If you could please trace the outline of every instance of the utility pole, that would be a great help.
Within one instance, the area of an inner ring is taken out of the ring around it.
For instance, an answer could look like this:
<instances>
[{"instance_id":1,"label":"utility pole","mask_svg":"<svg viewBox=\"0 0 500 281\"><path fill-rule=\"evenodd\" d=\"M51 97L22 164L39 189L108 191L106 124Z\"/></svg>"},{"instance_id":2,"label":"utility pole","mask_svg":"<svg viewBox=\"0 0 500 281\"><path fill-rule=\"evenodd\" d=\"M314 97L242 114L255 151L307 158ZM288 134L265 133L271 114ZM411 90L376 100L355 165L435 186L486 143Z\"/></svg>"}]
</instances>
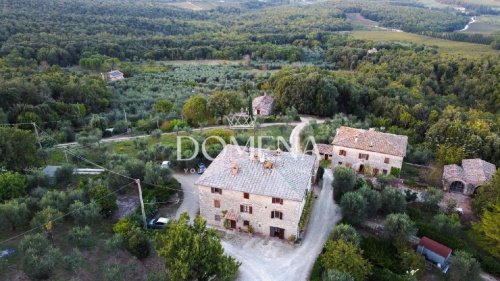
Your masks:
<instances>
[{"instance_id":1,"label":"utility pole","mask_svg":"<svg viewBox=\"0 0 500 281\"><path fill-rule=\"evenodd\" d=\"M42 148L42 146L40 141L38 132L37 127L35 122L32 122L32 124L34 128L35 133L38 144L40 148L41 150Z\"/></svg>"},{"instance_id":2,"label":"utility pole","mask_svg":"<svg viewBox=\"0 0 500 281\"><path fill-rule=\"evenodd\" d=\"M138 187L140 203L141 205L142 218L143 222L145 228L147 228L147 223L145 211L143 199L141 186L140 179L136 179L135 181L136 181Z\"/></svg>"},{"instance_id":3,"label":"utility pole","mask_svg":"<svg viewBox=\"0 0 500 281\"><path fill-rule=\"evenodd\" d=\"M123 109L125 121L128 125L127 116L125 109Z\"/></svg>"}]
</instances>

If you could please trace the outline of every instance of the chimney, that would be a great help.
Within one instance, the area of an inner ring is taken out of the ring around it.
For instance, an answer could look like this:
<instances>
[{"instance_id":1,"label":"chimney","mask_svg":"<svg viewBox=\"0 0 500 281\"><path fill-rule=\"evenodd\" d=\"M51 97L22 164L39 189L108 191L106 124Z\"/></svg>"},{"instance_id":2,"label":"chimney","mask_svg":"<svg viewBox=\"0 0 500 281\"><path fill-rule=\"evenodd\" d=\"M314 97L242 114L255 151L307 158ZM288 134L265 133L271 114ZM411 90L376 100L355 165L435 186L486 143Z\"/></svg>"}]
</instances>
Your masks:
<instances>
[{"instance_id":1,"label":"chimney","mask_svg":"<svg viewBox=\"0 0 500 281\"><path fill-rule=\"evenodd\" d=\"M375 130L375 128L369 128L369 129L370 132L374 132Z\"/></svg>"},{"instance_id":2,"label":"chimney","mask_svg":"<svg viewBox=\"0 0 500 281\"><path fill-rule=\"evenodd\" d=\"M267 96L267 92L263 92L265 93L262 95Z\"/></svg>"},{"instance_id":3,"label":"chimney","mask_svg":"<svg viewBox=\"0 0 500 281\"><path fill-rule=\"evenodd\" d=\"M253 161L256 163L260 162L259 161L259 156L256 152L254 155Z\"/></svg>"},{"instance_id":4,"label":"chimney","mask_svg":"<svg viewBox=\"0 0 500 281\"><path fill-rule=\"evenodd\" d=\"M355 139L355 143L359 142L358 141L358 136L356 134L354 141Z\"/></svg>"},{"instance_id":5,"label":"chimney","mask_svg":"<svg viewBox=\"0 0 500 281\"><path fill-rule=\"evenodd\" d=\"M280 156L282 154L282 150L279 148L278 148L275 153L275 155Z\"/></svg>"},{"instance_id":6,"label":"chimney","mask_svg":"<svg viewBox=\"0 0 500 281\"><path fill-rule=\"evenodd\" d=\"M237 163L235 162L232 163L231 174L234 176L238 174L239 168Z\"/></svg>"}]
</instances>

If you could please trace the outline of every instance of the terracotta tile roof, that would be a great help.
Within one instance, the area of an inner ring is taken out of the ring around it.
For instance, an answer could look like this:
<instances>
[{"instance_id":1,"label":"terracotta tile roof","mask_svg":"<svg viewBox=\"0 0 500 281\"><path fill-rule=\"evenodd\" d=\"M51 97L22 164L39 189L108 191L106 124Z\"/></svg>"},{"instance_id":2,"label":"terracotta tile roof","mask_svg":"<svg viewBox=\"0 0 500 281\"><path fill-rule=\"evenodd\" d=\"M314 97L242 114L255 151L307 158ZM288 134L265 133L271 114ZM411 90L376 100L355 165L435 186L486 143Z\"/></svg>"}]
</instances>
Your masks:
<instances>
[{"instance_id":1,"label":"terracotta tile roof","mask_svg":"<svg viewBox=\"0 0 500 281\"><path fill-rule=\"evenodd\" d=\"M451 254L452 250L452 249L429 238L424 236L420 239L419 246L422 246L431 251L445 258L446 258Z\"/></svg>"},{"instance_id":2,"label":"terracotta tile roof","mask_svg":"<svg viewBox=\"0 0 500 281\"><path fill-rule=\"evenodd\" d=\"M225 214L224 219L233 220L238 220L238 215L232 210L230 210Z\"/></svg>"},{"instance_id":3,"label":"terracotta tile roof","mask_svg":"<svg viewBox=\"0 0 500 281\"><path fill-rule=\"evenodd\" d=\"M327 144L318 143L317 145L316 143L316 148L317 148L319 153L321 154L325 154L332 155L333 153L333 146L328 144Z\"/></svg>"},{"instance_id":4,"label":"terracotta tile roof","mask_svg":"<svg viewBox=\"0 0 500 281\"><path fill-rule=\"evenodd\" d=\"M363 150L404 157L406 154L408 140L407 136L379 132L372 129L369 130L359 129L341 126L338 131L332 143L334 145Z\"/></svg>"},{"instance_id":5,"label":"terracotta tile roof","mask_svg":"<svg viewBox=\"0 0 500 281\"><path fill-rule=\"evenodd\" d=\"M316 159L316 156L306 155L302 154L298 155L287 152L280 152L278 156L277 151L262 149L247 148L242 146L226 145L219 155L214 160L195 184L205 186L250 193L298 201L302 201L305 195L305 192L310 183ZM270 164L272 164L272 168L266 169ZM238 167L236 172L233 167ZM254 158L256 154L259 158Z\"/></svg>"},{"instance_id":6,"label":"terracotta tile roof","mask_svg":"<svg viewBox=\"0 0 500 281\"><path fill-rule=\"evenodd\" d=\"M252 101L252 106L254 109L261 110L265 110L270 111L273 109L274 103L274 98L265 94L264 95L257 97Z\"/></svg>"}]
</instances>

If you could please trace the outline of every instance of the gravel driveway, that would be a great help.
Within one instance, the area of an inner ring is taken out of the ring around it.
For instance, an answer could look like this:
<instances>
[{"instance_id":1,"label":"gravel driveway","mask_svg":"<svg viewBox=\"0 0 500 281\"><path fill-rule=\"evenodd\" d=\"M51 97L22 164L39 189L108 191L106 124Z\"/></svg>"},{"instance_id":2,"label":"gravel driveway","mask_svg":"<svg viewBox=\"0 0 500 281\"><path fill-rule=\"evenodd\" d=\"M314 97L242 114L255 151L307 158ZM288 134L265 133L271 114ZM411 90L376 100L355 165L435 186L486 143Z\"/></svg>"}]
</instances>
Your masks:
<instances>
[{"instance_id":1,"label":"gravel driveway","mask_svg":"<svg viewBox=\"0 0 500 281\"><path fill-rule=\"evenodd\" d=\"M255 281L259 280L264 281L298 281L307 280L315 260L320 253L327 239L329 234L337 222L341 219L339 207L334 202L332 198L332 190L331 186L332 176L331 170L326 170L324 176L323 187L320 195L316 201L308 228L308 233L300 246L293 246L274 238L268 238L239 236L230 236L222 241L225 252L243 263L239 270L238 280L245 281Z\"/></svg>"}]
</instances>

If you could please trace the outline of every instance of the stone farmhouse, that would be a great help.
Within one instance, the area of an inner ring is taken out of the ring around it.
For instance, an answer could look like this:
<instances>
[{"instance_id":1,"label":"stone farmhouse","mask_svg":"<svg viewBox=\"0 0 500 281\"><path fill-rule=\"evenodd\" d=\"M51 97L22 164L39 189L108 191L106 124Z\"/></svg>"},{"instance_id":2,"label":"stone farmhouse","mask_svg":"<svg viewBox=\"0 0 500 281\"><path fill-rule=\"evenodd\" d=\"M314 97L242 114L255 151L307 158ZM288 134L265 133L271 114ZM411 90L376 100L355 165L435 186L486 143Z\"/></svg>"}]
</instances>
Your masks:
<instances>
[{"instance_id":1,"label":"stone farmhouse","mask_svg":"<svg viewBox=\"0 0 500 281\"><path fill-rule=\"evenodd\" d=\"M273 97L270 96L269 97L265 91L264 94L260 96L253 99L252 103L253 115L256 116L267 116L272 114L274 109L275 101Z\"/></svg>"},{"instance_id":2,"label":"stone farmhouse","mask_svg":"<svg viewBox=\"0 0 500 281\"><path fill-rule=\"evenodd\" d=\"M300 237L299 223L307 195L311 191L311 187L317 168L317 162L315 156L294 154L277 150L257 149L232 145L227 145L211 164L195 184L199 190L200 214L207 220L207 224L217 227L259 233L267 236L283 238Z\"/></svg>"},{"instance_id":3,"label":"stone farmhouse","mask_svg":"<svg viewBox=\"0 0 500 281\"><path fill-rule=\"evenodd\" d=\"M394 134L379 132L372 129L366 130L347 127L342 126L338 129L333 141L333 146L332 167L334 168L339 165L344 165L358 172L367 175L376 176L380 174L391 174L399 177L400 172L404 158L406 154L408 140L407 136L403 136Z\"/></svg>"},{"instance_id":4,"label":"stone farmhouse","mask_svg":"<svg viewBox=\"0 0 500 281\"><path fill-rule=\"evenodd\" d=\"M443 171L443 184L444 190L461 193L468 195L472 195L477 189L479 187L491 179L496 170L496 166L493 164L480 159L462 159L462 167L454 164L450 165L445 165Z\"/></svg>"}]
</instances>

